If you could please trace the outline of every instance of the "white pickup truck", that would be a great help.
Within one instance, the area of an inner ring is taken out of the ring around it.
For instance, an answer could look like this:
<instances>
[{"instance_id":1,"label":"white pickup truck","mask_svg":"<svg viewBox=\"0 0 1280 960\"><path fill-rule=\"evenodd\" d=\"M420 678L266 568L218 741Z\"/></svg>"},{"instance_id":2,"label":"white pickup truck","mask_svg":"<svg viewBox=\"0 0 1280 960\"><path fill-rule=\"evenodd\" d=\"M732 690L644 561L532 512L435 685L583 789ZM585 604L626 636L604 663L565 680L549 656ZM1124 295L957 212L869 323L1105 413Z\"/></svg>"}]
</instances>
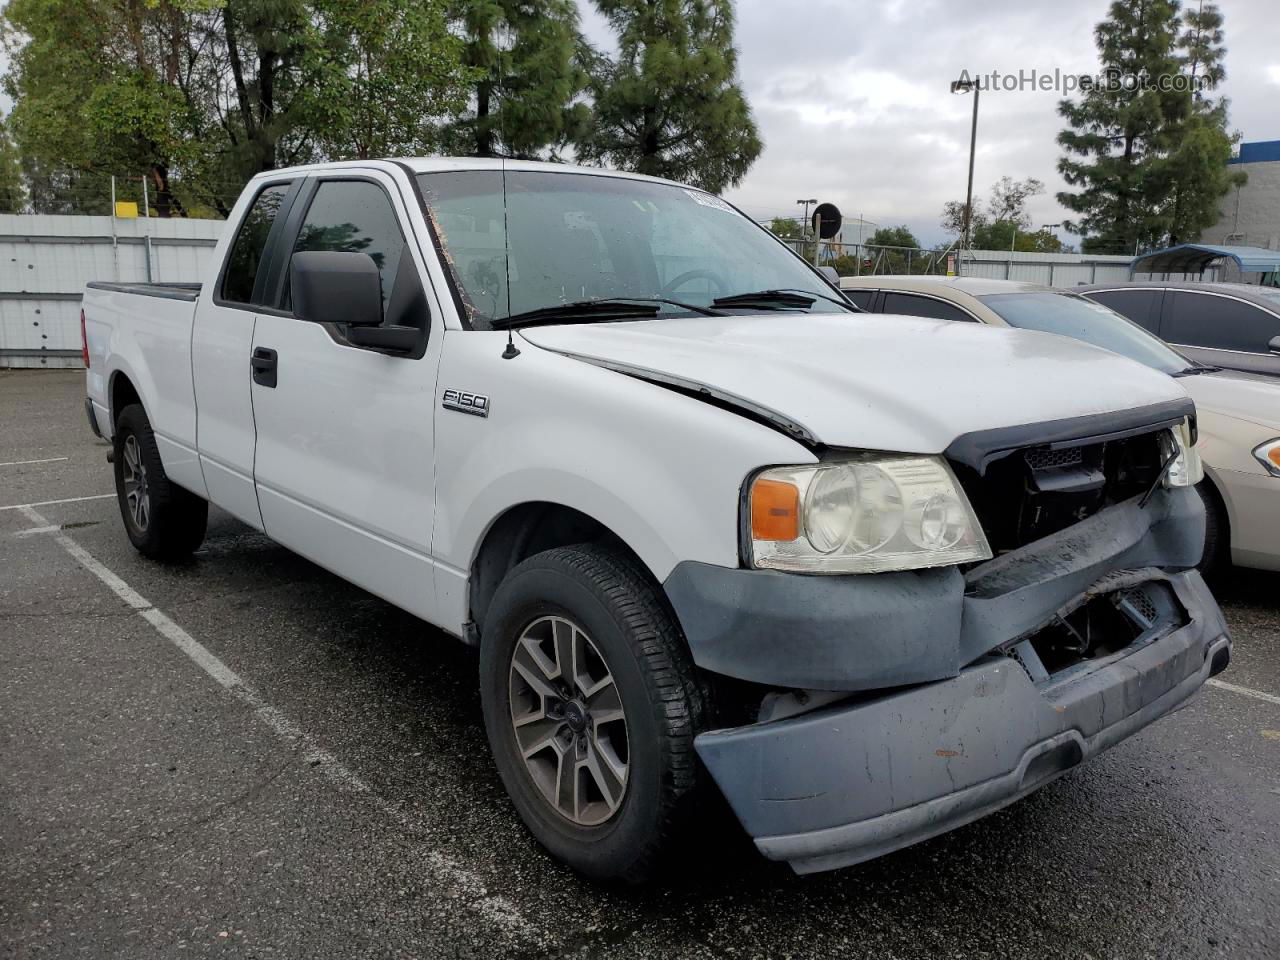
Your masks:
<instances>
[{"instance_id":1,"label":"white pickup truck","mask_svg":"<svg viewBox=\"0 0 1280 960\"><path fill-rule=\"evenodd\" d=\"M1050 334L860 313L820 274L725 201L679 184L599 170L511 161L423 159L332 164L259 175L236 204L209 277L193 285L88 284L83 310L89 421L110 440L123 523L135 547L157 560L188 555L201 545L209 503L363 588L479 648L480 698L496 767L521 818L552 853L590 875L641 880L680 846L703 793L719 790L760 851L805 873L855 863L936 835L1013 802L1177 707L1229 662L1231 647L1219 609L1195 569L1204 538L1193 406L1174 380L1118 356Z\"/></svg>"}]
</instances>

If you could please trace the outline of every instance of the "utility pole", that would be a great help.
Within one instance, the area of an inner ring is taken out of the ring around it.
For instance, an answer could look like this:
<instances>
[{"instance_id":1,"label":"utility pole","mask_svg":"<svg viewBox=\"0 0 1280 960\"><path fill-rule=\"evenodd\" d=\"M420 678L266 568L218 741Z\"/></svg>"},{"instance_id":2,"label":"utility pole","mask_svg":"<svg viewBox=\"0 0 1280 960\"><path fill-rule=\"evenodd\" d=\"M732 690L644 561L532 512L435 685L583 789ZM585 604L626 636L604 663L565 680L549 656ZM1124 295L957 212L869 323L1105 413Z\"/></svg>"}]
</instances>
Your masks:
<instances>
[{"instance_id":1,"label":"utility pole","mask_svg":"<svg viewBox=\"0 0 1280 960\"><path fill-rule=\"evenodd\" d=\"M805 237L810 229L809 210L809 205L818 203L816 198L796 200L797 205L802 205L804 210L801 225L800 235L801 239L800 245L797 251L803 258L804 254L803 245ZM816 250L816 236L815 238L815 252Z\"/></svg>"},{"instance_id":2,"label":"utility pole","mask_svg":"<svg viewBox=\"0 0 1280 960\"><path fill-rule=\"evenodd\" d=\"M963 273L963 253L969 246L973 207L973 187L980 88L973 80L968 78L953 81L950 86L952 94L965 94L973 92L973 104L966 198L963 219L959 262Z\"/></svg>"}]
</instances>

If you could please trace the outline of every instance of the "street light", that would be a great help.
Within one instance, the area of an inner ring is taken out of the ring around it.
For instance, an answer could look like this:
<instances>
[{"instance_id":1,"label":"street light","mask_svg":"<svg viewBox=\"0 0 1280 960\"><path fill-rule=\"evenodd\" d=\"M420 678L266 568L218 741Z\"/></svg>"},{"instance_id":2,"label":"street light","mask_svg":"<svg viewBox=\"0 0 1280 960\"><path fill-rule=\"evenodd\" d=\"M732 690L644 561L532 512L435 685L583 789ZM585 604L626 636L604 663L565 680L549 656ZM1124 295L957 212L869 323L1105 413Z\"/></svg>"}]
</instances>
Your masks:
<instances>
[{"instance_id":1,"label":"street light","mask_svg":"<svg viewBox=\"0 0 1280 960\"><path fill-rule=\"evenodd\" d=\"M967 78L967 70L964 77L951 83L950 88L951 94L973 94L973 104L967 190L962 229L962 238L961 251L969 247L969 235L972 216L972 199L978 112L980 88L972 79Z\"/></svg>"},{"instance_id":2,"label":"street light","mask_svg":"<svg viewBox=\"0 0 1280 960\"><path fill-rule=\"evenodd\" d=\"M809 221L809 205L818 203L817 198L812 198L808 199L802 199L795 201L799 205L803 205L804 209L803 220L806 225Z\"/></svg>"}]
</instances>

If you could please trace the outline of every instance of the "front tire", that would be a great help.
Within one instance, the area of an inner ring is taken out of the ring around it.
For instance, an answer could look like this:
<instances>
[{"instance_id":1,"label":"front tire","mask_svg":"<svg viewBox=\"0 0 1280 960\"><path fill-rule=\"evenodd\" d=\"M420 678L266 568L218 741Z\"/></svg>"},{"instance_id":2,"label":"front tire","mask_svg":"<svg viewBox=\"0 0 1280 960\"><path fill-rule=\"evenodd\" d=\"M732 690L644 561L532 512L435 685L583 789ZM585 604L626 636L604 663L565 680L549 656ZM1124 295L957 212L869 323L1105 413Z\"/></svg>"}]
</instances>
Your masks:
<instances>
[{"instance_id":1,"label":"front tire","mask_svg":"<svg viewBox=\"0 0 1280 960\"><path fill-rule=\"evenodd\" d=\"M206 532L208 502L171 482L167 477L149 421L141 405L132 403L122 410L117 420L113 441L113 462L118 501L127 534L136 549L152 559L172 561L186 558L202 544Z\"/></svg>"},{"instance_id":2,"label":"front tire","mask_svg":"<svg viewBox=\"0 0 1280 960\"><path fill-rule=\"evenodd\" d=\"M665 862L692 819L699 773L692 740L702 726L703 702L683 637L653 582L623 553L600 545L589 544L544 551L514 567L500 586L486 616L480 659L483 715L496 766L515 808L533 834L554 855L590 877L642 882Z\"/></svg>"},{"instance_id":3,"label":"front tire","mask_svg":"<svg viewBox=\"0 0 1280 960\"><path fill-rule=\"evenodd\" d=\"M1219 494L1207 480L1203 480L1195 486L1204 504L1206 516L1206 533L1204 549L1201 560L1197 567L1203 576L1212 577L1230 565L1230 543L1229 524L1225 506Z\"/></svg>"}]
</instances>

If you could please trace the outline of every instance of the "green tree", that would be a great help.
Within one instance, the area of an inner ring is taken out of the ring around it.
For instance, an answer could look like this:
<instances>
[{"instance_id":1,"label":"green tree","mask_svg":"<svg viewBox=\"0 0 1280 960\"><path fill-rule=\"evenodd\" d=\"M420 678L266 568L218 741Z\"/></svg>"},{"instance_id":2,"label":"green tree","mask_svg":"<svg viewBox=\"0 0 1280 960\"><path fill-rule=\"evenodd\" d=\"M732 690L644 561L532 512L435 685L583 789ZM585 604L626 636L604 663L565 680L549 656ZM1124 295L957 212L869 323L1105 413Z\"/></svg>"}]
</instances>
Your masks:
<instances>
[{"instance_id":1,"label":"green tree","mask_svg":"<svg viewBox=\"0 0 1280 960\"><path fill-rule=\"evenodd\" d=\"M867 245L912 248L919 248L920 244L906 224L892 227L880 227L866 240Z\"/></svg>"},{"instance_id":2,"label":"green tree","mask_svg":"<svg viewBox=\"0 0 1280 960\"><path fill-rule=\"evenodd\" d=\"M976 249L1008 250L1013 243L1014 249L1038 252L1057 252L1062 246L1050 232L1042 230L1034 232L1030 230L1032 222L1026 207L1030 199L1044 192L1044 183L1034 178L1018 180L1006 175L992 185L985 209L976 205L971 222L972 247ZM940 225L958 239L963 229L964 203L958 200L945 203Z\"/></svg>"},{"instance_id":3,"label":"green tree","mask_svg":"<svg viewBox=\"0 0 1280 960\"><path fill-rule=\"evenodd\" d=\"M168 183L172 166L190 158L182 148L193 140L194 131L178 83L182 73L185 26L198 3L143 4L121 0L12 0L5 10L5 41L12 62L4 83L15 104L10 120L15 140L33 175L33 201L74 202L76 189L95 188L105 201L104 177L114 172L151 179L158 211L163 215L183 207Z\"/></svg>"},{"instance_id":4,"label":"green tree","mask_svg":"<svg viewBox=\"0 0 1280 960\"><path fill-rule=\"evenodd\" d=\"M5 43L11 58L4 88L15 100L11 124L38 210L104 211L112 174L127 191L145 175L156 212L162 216L209 209L225 214L247 178L255 173L297 163L428 149L440 114L459 108L465 100L461 42L450 33L442 0L162 0L11 0L4 12Z\"/></svg>"},{"instance_id":5,"label":"green tree","mask_svg":"<svg viewBox=\"0 0 1280 960\"><path fill-rule=\"evenodd\" d=\"M1215 89L1225 78L1222 16L1216 4L1199 1L1195 9L1186 11L1183 16L1184 31L1177 44L1182 56L1182 69L1189 86L1185 120L1174 138L1174 145L1167 162L1172 194L1167 243L1171 245L1197 240L1204 228L1216 222L1221 214L1217 203L1232 185L1243 183L1247 175L1232 171L1228 164L1232 146L1237 138L1228 133L1228 102L1226 98L1212 99L1205 94Z\"/></svg>"},{"instance_id":6,"label":"green tree","mask_svg":"<svg viewBox=\"0 0 1280 960\"><path fill-rule=\"evenodd\" d=\"M974 249L987 250L1013 250L1017 252L1039 252L1043 253L1064 252L1064 245L1052 232L1043 228L1035 231L1028 230L1026 224L1010 219L1000 219L983 223L975 229L973 243Z\"/></svg>"},{"instance_id":7,"label":"green tree","mask_svg":"<svg viewBox=\"0 0 1280 960\"><path fill-rule=\"evenodd\" d=\"M616 59L600 58L590 87L595 106L593 128L579 145L578 153L584 160L690 183L715 193L740 182L763 147L737 76L731 0L595 0L617 35L619 48Z\"/></svg>"},{"instance_id":8,"label":"green tree","mask_svg":"<svg viewBox=\"0 0 1280 960\"><path fill-rule=\"evenodd\" d=\"M589 117L589 108L579 100L588 80L582 61L586 46L580 33L577 4L569 0L452 0L449 14L461 33L465 47L463 61L470 68L469 103L445 128L445 143L451 152L465 155L533 158L579 135Z\"/></svg>"},{"instance_id":9,"label":"green tree","mask_svg":"<svg viewBox=\"0 0 1280 960\"><path fill-rule=\"evenodd\" d=\"M921 249L918 240L906 225L878 228L866 241L866 245L861 251L864 261L859 265L853 257L847 257L842 265L846 270L851 266L856 273L909 274L924 272L927 268L930 259L917 253ZM844 275L839 264L836 269Z\"/></svg>"},{"instance_id":10,"label":"green tree","mask_svg":"<svg viewBox=\"0 0 1280 960\"><path fill-rule=\"evenodd\" d=\"M1061 100L1058 110L1070 126L1059 134L1058 143L1066 150L1057 167L1072 190L1057 193L1057 200L1078 217L1066 223L1067 230L1086 235L1082 246L1086 252L1127 253L1161 243L1169 233L1170 173L1166 161L1186 108L1186 96L1164 80L1179 74L1180 61L1175 51L1179 25L1179 6L1176 0L1118 0L1112 3L1107 17L1094 31L1106 81L1091 86L1078 100Z\"/></svg>"},{"instance_id":11,"label":"green tree","mask_svg":"<svg viewBox=\"0 0 1280 960\"><path fill-rule=\"evenodd\" d=\"M28 194L19 152L8 131L7 124L0 122L0 213L21 213L27 208Z\"/></svg>"},{"instance_id":12,"label":"green tree","mask_svg":"<svg viewBox=\"0 0 1280 960\"><path fill-rule=\"evenodd\" d=\"M812 262L814 251L813 242L807 242L807 238L812 236L811 232L805 227L801 218L776 217L771 220L769 229L776 235L784 240L793 241L788 244L799 253L807 261Z\"/></svg>"},{"instance_id":13,"label":"green tree","mask_svg":"<svg viewBox=\"0 0 1280 960\"><path fill-rule=\"evenodd\" d=\"M312 79L306 86L306 102L300 105L300 128L315 131L315 143L322 156L364 159L383 156L422 154L436 149L440 121L461 111L466 105L466 82L473 73L462 68L463 41L450 32L447 11L442 3L404 2L400 0L315 0L314 13L320 41L308 45L301 67L302 75Z\"/></svg>"}]
</instances>

